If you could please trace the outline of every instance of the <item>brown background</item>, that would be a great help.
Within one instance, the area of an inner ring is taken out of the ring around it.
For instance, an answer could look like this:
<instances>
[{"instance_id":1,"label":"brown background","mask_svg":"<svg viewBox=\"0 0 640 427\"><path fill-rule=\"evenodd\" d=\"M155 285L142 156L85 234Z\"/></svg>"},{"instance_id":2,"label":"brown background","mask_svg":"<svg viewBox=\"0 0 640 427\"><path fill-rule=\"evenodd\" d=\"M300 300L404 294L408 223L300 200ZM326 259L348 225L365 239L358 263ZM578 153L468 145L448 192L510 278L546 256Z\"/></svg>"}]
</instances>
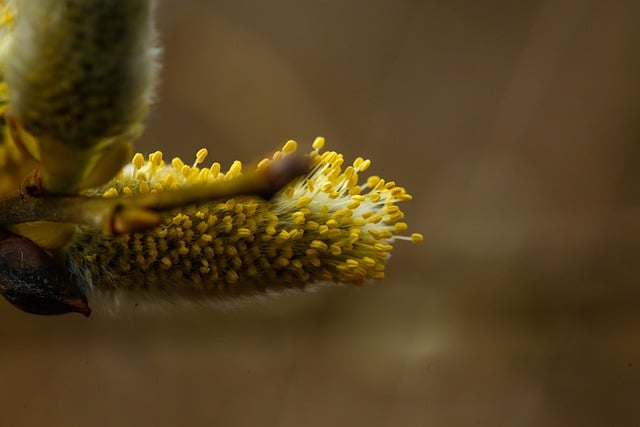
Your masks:
<instances>
[{"instance_id":1,"label":"brown background","mask_svg":"<svg viewBox=\"0 0 640 427\"><path fill-rule=\"evenodd\" d=\"M318 133L350 159L361 154L374 160L372 172L398 181L416 196L405 208L412 230L423 232L427 241L421 246L400 243L389 264L387 280L362 289L343 288L311 295L294 296L230 311L203 310L142 313L44 318L25 315L0 301L0 426L61 425L444 426L637 425L640 419L640 290L638 260L640 249L640 49L640 1L550 1L291 1L248 2L191 0L162 2L159 11L165 61L160 97L139 150L165 149L167 156L180 155L190 159L202 145L228 166L233 159L254 160L293 137L307 148Z\"/></svg>"}]
</instances>

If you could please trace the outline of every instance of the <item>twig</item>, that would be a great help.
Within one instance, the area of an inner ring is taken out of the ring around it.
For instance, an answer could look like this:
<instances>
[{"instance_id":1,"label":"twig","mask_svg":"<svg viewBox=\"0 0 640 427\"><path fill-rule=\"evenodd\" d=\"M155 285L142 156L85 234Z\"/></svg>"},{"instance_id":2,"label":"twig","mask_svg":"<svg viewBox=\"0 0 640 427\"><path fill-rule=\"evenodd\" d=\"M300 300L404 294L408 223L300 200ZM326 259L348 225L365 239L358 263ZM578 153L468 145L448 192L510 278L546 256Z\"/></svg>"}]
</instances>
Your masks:
<instances>
[{"instance_id":1,"label":"twig","mask_svg":"<svg viewBox=\"0 0 640 427\"><path fill-rule=\"evenodd\" d=\"M0 225L5 225L39 221L46 221L81 224L91 226L110 234L132 233L155 227L162 222L161 212L192 204L236 197L242 195L253 195L268 199L297 177L306 174L309 169L309 159L301 156L288 156L270 164L264 170L249 172L222 184L195 185L176 190L163 191L126 197L77 196L25 195L8 199L0 200Z\"/></svg>"}]
</instances>

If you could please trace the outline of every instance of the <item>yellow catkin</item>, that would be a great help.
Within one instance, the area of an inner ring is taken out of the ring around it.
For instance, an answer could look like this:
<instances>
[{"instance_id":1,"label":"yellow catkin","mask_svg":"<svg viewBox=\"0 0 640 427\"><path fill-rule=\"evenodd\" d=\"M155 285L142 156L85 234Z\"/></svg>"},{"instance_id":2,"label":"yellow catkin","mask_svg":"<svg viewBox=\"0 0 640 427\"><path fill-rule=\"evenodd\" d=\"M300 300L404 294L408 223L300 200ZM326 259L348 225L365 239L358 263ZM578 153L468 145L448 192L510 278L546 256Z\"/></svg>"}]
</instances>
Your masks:
<instances>
[{"instance_id":1,"label":"yellow catkin","mask_svg":"<svg viewBox=\"0 0 640 427\"><path fill-rule=\"evenodd\" d=\"M343 169L344 157L336 152L321 152L325 139L319 138L313 143L312 170L309 175L286 186L269 201L250 196L199 204L167 214L163 224L154 230L133 235L109 236L97 230L82 227L67 249L71 269L88 283L88 289L128 291L159 289L166 291L203 292L214 295L239 295L264 291L269 289L300 288L315 282L362 284L371 279L383 279L386 261L397 239L422 242L422 234L401 235L409 226L398 220L404 216L397 203L403 201L407 191L375 176L365 179L366 185L359 185L357 173L369 167L370 162L361 158ZM225 174L220 171L220 165L215 162L206 175L192 173L193 169L180 159L173 159L169 166L161 162L162 155L154 153L145 164L136 154L131 167L96 192L105 196L123 196L152 191L161 191L170 185L177 189L195 182L224 186L224 180L242 175L242 163L235 161ZM276 157L288 156L298 150L296 141L288 141ZM206 158L206 150L199 150L194 164L200 164ZM264 167L270 160L258 163Z\"/></svg>"}]
</instances>

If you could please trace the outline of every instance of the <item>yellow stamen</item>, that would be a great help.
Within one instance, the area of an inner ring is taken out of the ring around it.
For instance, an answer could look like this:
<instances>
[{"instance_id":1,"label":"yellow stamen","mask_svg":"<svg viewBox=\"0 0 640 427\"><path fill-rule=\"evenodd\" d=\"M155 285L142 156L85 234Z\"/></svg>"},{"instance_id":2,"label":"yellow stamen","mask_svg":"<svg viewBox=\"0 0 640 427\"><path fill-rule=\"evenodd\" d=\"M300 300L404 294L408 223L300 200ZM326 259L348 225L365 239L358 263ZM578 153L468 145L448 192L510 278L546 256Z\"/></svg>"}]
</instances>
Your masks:
<instances>
[{"instance_id":1,"label":"yellow stamen","mask_svg":"<svg viewBox=\"0 0 640 427\"><path fill-rule=\"evenodd\" d=\"M163 224L155 230L134 235L108 236L97 230L82 228L68 249L70 261L81 277L89 277L94 287L123 290L159 287L169 290L183 288L219 294L230 292L231 287L260 290L270 287L302 287L317 280L357 284L384 277L384 265L396 238L421 242L423 235L398 236L409 229L407 223L398 221L405 215L397 204L409 196L403 188L374 176L359 184L358 173L367 169L371 162L360 157L343 169L344 157L336 152L322 152L324 139L316 138L311 152L312 172L307 176L290 184L268 201L249 196L191 206L167 215ZM242 164L238 161L233 163L226 174L221 174L219 162L206 169L196 167L205 160L207 151L203 149L196 154L196 163L192 168L176 157L169 166L165 166L160 152L150 154L148 168L141 155L134 156L132 170L126 169L98 192L107 197L179 188L193 183L221 185L242 175ZM281 158L297 151L297 143L289 140L273 158ZM258 163L260 169L266 168L272 160L265 159Z\"/></svg>"}]
</instances>

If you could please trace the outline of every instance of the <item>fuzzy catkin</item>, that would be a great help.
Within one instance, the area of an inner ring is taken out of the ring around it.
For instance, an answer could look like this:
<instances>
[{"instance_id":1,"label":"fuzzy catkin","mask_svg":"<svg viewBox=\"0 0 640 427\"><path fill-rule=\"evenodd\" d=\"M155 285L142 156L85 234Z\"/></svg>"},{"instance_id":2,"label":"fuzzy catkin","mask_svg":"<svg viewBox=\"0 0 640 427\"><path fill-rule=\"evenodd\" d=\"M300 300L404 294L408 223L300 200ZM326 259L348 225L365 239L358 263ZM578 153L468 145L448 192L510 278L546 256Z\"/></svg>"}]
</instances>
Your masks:
<instances>
[{"instance_id":1,"label":"fuzzy catkin","mask_svg":"<svg viewBox=\"0 0 640 427\"><path fill-rule=\"evenodd\" d=\"M383 279L386 262L396 239L420 241L422 235L400 236L408 228L396 203L412 199L403 188L374 176L361 183L358 175L367 169L370 162L361 158L343 168L344 158L336 152L320 152L325 141L318 137L311 154L313 169L307 177L293 182L269 201L249 196L191 206L166 214L163 225L151 231L113 237L85 227L79 229L70 245L65 249L70 269L85 286L88 293L134 293L229 297L245 296L275 290L304 288L312 283L327 282L360 285L371 279ZM242 173L242 164L236 161L226 173L222 173L218 162L207 168L200 167L207 150L200 150L194 166L187 166L179 158L166 165L160 152L152 153L146 161L139 153L125 170L96 193L109 197L180 188L194 183L220 185ZM274 158L297 151L296 142L290 140ZM263 160L257 167L263 167L271 160Z\"/></svg>"},{"instance_id":2,"label":"fuzzy catkin","mask_svg":"<svg viewBox=\"0 0 640 427\"><path fill-rule=\"evenodd\" d=\"M104 184L124 165L131 154L131 143L142 135L144 121L155 89L159 50L156 46L156 33L153 21L154 0L25 0L16 2L0 1L1 21L0 65L4 79L8 85L10 102L7 116L13 131L11 136L40 163L43 187L51 194L73 194L80 190Z\"/></svg>"},{"instance_id":3,"label":"fuzzy catkin","mask_svg":"<svg viewBox=\"0 0 640 427\"><path fill-rule=\"evenodd\" d=\"M152 0L39 0L21 1L12 36L15 47L11 53L11 59L6 65L6 78L11 94L11 110L20 118L25 129L38 139L41 135L81 150L102 142L106 139L126 133L131 126L140 123L146 114L155 79L154 29L152 23Z\"/></svg>"}]
</instances>

